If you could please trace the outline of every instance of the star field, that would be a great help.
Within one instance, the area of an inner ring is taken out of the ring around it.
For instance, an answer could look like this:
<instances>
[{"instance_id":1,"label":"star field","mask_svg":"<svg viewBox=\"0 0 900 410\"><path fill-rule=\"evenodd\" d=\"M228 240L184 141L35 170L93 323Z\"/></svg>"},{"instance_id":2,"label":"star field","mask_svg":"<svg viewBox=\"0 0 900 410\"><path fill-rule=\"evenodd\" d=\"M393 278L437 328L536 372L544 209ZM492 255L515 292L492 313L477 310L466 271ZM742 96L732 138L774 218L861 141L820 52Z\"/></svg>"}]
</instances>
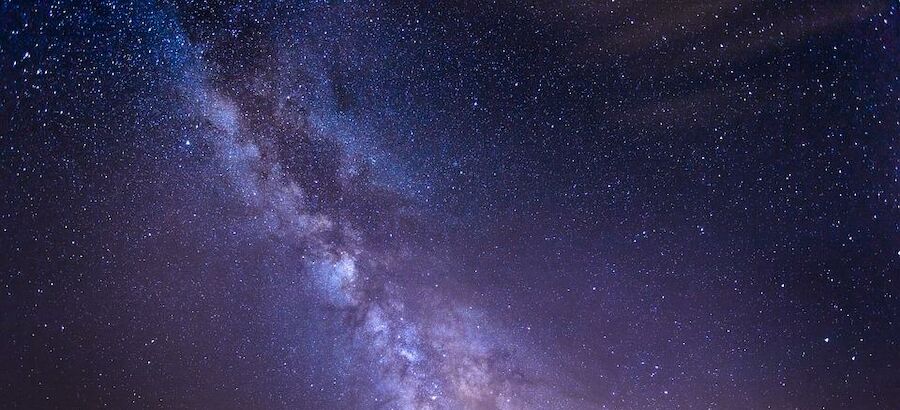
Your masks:
<instances>
[{"instance_id":1,"label":"star field","mask_svg":"<svg viewBox=\"0 0 900 410\"><path fill-rule=\"evenodd\" d=\"M647 2L629 0L562 2L109 1L4 1L0 20L0 402L4 408L538 409L808 409L835 408L888 409L900 407L898 264L900 260L900 124L898 4L888 1L804 2L763 1Z\"/></svg>"}]
</instances>

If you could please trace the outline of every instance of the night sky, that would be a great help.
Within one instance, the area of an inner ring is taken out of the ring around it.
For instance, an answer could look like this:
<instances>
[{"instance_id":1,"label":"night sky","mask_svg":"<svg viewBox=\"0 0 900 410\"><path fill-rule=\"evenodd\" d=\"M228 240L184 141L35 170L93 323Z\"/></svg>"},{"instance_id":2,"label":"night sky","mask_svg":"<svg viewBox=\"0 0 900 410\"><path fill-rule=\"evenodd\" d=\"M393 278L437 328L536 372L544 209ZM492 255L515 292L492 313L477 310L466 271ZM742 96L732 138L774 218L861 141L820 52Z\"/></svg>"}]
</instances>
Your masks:
<instances>
[{"instance_id":1,"label":"night sky","mask_svg":"<svg viewBox=\"0 0 900 410\"><path fill-rule=\"evenodd\" d=\"M0 408L417 409L900 409L900 18L892 1L494 1L476 2L156 1L0 1Z\"/></svg>"}]
</instances>

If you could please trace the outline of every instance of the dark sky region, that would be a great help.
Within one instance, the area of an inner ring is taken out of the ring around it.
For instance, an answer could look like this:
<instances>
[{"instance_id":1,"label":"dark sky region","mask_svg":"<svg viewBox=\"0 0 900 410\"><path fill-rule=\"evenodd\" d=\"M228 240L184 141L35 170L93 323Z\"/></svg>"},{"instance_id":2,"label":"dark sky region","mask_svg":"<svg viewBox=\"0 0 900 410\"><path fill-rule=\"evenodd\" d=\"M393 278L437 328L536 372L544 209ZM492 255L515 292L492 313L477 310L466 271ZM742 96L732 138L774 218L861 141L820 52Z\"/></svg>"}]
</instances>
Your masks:
<instances>
[{"instance_id":1,"label":"dark sky region","mask_svg":"<svg viewBox=\"0 0 900 410\"><path fill-rule=\"evenodd\" d=\"M890 1L416 1L404 2L306 1L4 1L0 5L0 400L2 408L418 409L900 409L898 265L900 261L900 93L898 3Z\"/></svg>"}]
</instances>

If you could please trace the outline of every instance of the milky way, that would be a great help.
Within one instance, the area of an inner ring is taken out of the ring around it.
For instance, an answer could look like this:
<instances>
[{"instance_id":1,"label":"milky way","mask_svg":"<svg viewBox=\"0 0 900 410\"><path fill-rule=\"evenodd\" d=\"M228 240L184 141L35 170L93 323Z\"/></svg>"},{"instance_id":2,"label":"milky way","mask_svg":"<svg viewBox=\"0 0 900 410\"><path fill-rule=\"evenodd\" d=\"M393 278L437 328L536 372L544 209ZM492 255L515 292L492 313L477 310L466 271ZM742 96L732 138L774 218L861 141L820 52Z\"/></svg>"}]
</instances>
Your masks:
<instances>
[{"instance_id":1,"label":"milky way","mask_svg":"<svg viewBox=\"0 0 900 410\"><path fill-rule=\"evenodd\" d=\"M900 406L896 277L900 251L900 177L896 5L882 0L825 4L713 1L701 3L597 2L388 3L223 0L194 2L5 2L0 20L0 140L2 177L0 306L0 400L11 408L592 409L623 408L893 408Z\"/></svg>"},{"instance_id":2,"label":"milky way","mask_svg":"<svg viewBox=\"0 0 900 410\"><path fill-rule=\"evenodd\" d=\"M565 395L552 391L560 389L558 375L550 377L544 364L536 375L530 365L537 359L514 350L482 313L442 300L415 307L405 300L418 292L414 283L405 283L390 272L406 258L385 259L383 252L370 250L368 235L340 213L344 208L342 198L319 208L310 202L308 180L281 162L280 157L309 154L296 146L315 152L321 144L334 149L326 172L319 176L332 196L360 195L363 200L377 196L363 168L373 165L353 156L341 134L332 135L312 125L320 113L293 109L291 102L306 98L289 90L270 89L271 84L254 82L256 73L242 73L239 80L253 83L247 92L262 93L268 103L278 102L279 107L265 107L267 114L257 117L222 94L235 89L218 92L202 70L186 82L186 110L201 106L200 116L212 126L203 135L223 169L226 179L248 206L263 232L300 249L295 256L297 282L310 282L313 296L322 308L337 310L340 331L346 331L352 363L371 369L363 373L374 393L363 395L362 407L413 408L515 408L549 406L578 407ZM329 84L301 83L329 102L325 116L336 110ZM321 72L306 72L289 64L278 68L305 78L322 78ZM380 215L364 223L380 225ZM270 130L272 123L279 124L277 130ZM352 211L365 212L368 206Z\"/></svg>"}]
</instances>

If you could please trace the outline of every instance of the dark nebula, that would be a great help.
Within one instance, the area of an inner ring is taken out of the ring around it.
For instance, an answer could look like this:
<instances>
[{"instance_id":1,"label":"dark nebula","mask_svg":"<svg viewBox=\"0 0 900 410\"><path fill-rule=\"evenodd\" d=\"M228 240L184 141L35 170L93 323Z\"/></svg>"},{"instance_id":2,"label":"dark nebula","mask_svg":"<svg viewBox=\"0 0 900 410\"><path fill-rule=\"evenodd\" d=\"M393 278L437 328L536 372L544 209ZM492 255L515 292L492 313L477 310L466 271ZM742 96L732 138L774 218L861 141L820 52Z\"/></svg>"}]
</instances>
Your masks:
<instances>
[{"instance_id":1,"label":"dark nebula","mask_svg":"<svg viewBox=\"0 0 900 410\"><path fill-rule=\"evenodd\" d=\"M900 267L900 34L895 1L600 1L374 2L300 0L147 2L7 0L0 7L0 408L506 409L900 409Z\"/></svg>"}]
</instances>

